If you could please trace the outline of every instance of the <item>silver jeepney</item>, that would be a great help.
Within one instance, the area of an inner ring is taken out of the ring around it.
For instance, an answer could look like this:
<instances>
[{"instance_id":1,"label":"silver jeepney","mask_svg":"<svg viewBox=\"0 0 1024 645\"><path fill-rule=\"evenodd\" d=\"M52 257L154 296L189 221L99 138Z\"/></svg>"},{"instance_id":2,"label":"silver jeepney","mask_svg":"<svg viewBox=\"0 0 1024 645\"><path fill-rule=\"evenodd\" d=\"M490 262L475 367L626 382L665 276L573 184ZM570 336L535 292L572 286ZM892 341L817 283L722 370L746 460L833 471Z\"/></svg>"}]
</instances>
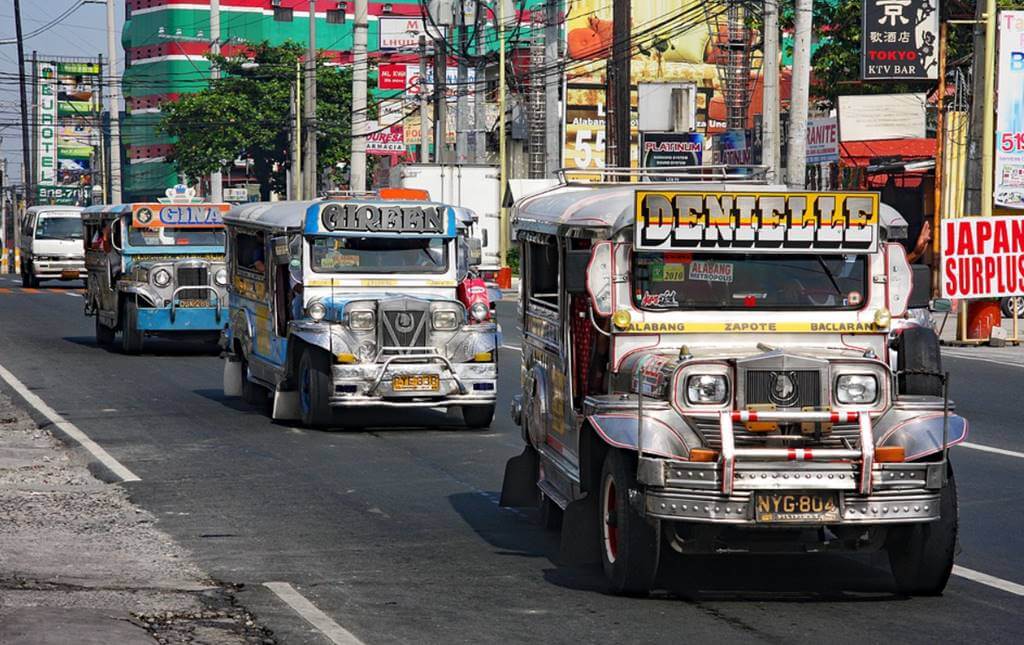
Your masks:
<instances>
[{"instance_id":1,"label":"silver jeepney","mask_svg":"<svg viewBox=\"0 0 1024 645\"><path fill-rule=\"evenodd\" d=\"M616 592L646 592L654 583L663 544L678 553L886 549L898 588L909 593L940 593L949 575L956 538L956 492L947 449L967 437L967 421L952 412L934 331L907 315L910 307L928 306L929 274L909 266L899 239L906 235L906 221L871 193L787 193L784 187L723 181L593 186L567 185L523 200L514 207L513 224L522 255L523 393L512 406L527 448L507 464L501 503L511 506L540 504L549 518L563 514L563 558L600 561Z\"/></svg>"},{"instance_id":2,"label":"silver jeepney","mask_svg":"<svg viewBox=\"0 0 1024 645\"><path fill-rule=\"evenodd\" d=\"M469 212L430 202L396 202L369 197L357 200L270 203L242 205L227 214L231 320L225 333L225 393L258 402L273 396L273 419L299 419L309 426L329 426L339 420L337 410L372 407L460 410L469 427L489 426L496 398L499 330L487 298L472 275L471 259L475 243L468 235ZM262 269L250 258L258 253Z\"/></svg>"}]
</instances>

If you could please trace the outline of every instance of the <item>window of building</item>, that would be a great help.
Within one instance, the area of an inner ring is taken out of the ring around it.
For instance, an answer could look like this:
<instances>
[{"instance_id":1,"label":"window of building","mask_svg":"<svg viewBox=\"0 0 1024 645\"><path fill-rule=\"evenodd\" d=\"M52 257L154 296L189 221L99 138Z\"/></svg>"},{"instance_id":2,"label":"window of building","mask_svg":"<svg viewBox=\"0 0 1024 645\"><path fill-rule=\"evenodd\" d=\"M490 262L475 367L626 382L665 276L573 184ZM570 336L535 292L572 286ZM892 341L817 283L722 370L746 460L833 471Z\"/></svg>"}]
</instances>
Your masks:
<instances>
[{"instance_id":1,"label":"window of building","mask_svg":"<svg viewBox=\"0 0 1024 645\"><path fill-rule=\"evenodd\" d=\"M293 8L274 7L274 20L280 22L293 22Z\"/></svg>"},{"instance_id":2,"label":"window of building","mask_svg":"<svg viewBox=\"0 0 1024 645\"><path fill-rule=\"evenodd\" d=\"M331 9L326 11L326 20L328 24L345 24L345 9Z\"/></svg>"}]
</instances>

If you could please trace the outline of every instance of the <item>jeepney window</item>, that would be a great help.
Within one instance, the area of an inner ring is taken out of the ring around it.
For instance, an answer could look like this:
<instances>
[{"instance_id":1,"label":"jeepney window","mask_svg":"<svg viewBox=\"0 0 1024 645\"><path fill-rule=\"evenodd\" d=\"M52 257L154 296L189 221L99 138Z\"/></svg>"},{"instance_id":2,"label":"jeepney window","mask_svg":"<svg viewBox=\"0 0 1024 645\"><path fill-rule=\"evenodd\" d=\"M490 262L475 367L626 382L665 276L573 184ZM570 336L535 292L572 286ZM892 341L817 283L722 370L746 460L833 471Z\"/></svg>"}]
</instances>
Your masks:
<instances>
[{"instance_id":1,"label":"jeepney window","mask_svg":"<svg viewBox=\"0 0 1024 645\"><path fill-rule=\"evenodd\" d=\"M869 287L866 255L693 254L687 253L641 253L634 254L633 271L633 301L638 308L655 311L706 309L824 309L855 310L863 308Z\"/></svg>"},{"instance_id":2,"label":"jeepney window","mask_svg":"<svg viewBox=\"0 0 1024 645\"><path fill-rule=\"evenodd\" d=\"M224 229L164 227L142 228L128 226L128 237L129 245L135 247L160 246L223 246L225 238Z\"/></svg>"},{"instance_id":3,"label":"jeepney window","mask_svg":"<svg viewBox=\"0 0 1024 645\"><path fill-rule=\"evenodd\" d=\"M553 306L558 306L558 250L554 244L542 244L530 242L525 244L528 267L527 265L528 296L531 300L535 300Z\"/></svg>"},{"instance_id":4,"label":"jeepney window","mask_svg":"<svg viewBox=\"0 0 1024 645\"><path fill-rule=\"evenodd\" d=\"M316 273L443 273L447 270L449 259L449 241L445 238L352 237L330 237L323 236L311 238L311 267Z\"/></svg>"},{"instance_id":5,"label":"jeepney window","mask_svg":"<svg viewBox=\"0 0 1024 645\"><path fill-rule=\"evenodd\" d=\"M264 232L250 233L240 233L235 234L235 240L233 258L237 269L262 276L266 274L265 237Z\"/></svg>"}]
</instances>

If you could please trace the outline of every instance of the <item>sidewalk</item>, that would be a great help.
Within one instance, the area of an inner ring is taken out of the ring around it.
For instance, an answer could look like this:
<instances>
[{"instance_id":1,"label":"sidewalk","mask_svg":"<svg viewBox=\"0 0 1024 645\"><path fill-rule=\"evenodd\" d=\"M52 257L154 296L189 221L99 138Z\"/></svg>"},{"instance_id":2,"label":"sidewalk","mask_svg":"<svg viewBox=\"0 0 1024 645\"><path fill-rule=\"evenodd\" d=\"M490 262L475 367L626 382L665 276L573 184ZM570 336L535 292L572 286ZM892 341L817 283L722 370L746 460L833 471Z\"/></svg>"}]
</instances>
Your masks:
<instances>
[{"instance_id":1,"label":"sidewalk","mask_svg":"<svg viewBox=\"0 0 1024 645\"><path fill-rule=\"evenodd\" d=\"M236 604L231 590L209 579L169 537L155 528L155 517L131 504L121 486L101 482L88 471L86 461L36 424L8 398L0 393L0 643L35 644L102 644L205 643L230 644L275 643L271 634L256 625L255 619Z\"/></svg>"}]
</instances>

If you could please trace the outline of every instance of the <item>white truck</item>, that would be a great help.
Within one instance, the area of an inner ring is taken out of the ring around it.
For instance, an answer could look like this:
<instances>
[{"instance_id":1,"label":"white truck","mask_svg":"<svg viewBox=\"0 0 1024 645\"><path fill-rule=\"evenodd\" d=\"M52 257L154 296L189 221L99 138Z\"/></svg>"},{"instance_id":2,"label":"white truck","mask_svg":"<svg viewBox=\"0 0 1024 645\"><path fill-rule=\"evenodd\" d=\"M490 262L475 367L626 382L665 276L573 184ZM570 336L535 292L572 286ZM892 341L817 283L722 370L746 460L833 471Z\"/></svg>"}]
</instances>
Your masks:
<instances>
[{"instance_id":1,"label":"white truck","mask_svg":"<svg viewBox=\"0 0 1024 645\"><path fill-rule=\"evenodd\" d=\"M426 190L433 201L470 209L478 218L471 230L472 236L479 239L482 245L482 260L478 270L486 280L493 281L500 266L500 214L501 193L498 168L490 165L421 163L400 165L392 168L391 185L396 187Z\"/></svg>"}]
</instances>

